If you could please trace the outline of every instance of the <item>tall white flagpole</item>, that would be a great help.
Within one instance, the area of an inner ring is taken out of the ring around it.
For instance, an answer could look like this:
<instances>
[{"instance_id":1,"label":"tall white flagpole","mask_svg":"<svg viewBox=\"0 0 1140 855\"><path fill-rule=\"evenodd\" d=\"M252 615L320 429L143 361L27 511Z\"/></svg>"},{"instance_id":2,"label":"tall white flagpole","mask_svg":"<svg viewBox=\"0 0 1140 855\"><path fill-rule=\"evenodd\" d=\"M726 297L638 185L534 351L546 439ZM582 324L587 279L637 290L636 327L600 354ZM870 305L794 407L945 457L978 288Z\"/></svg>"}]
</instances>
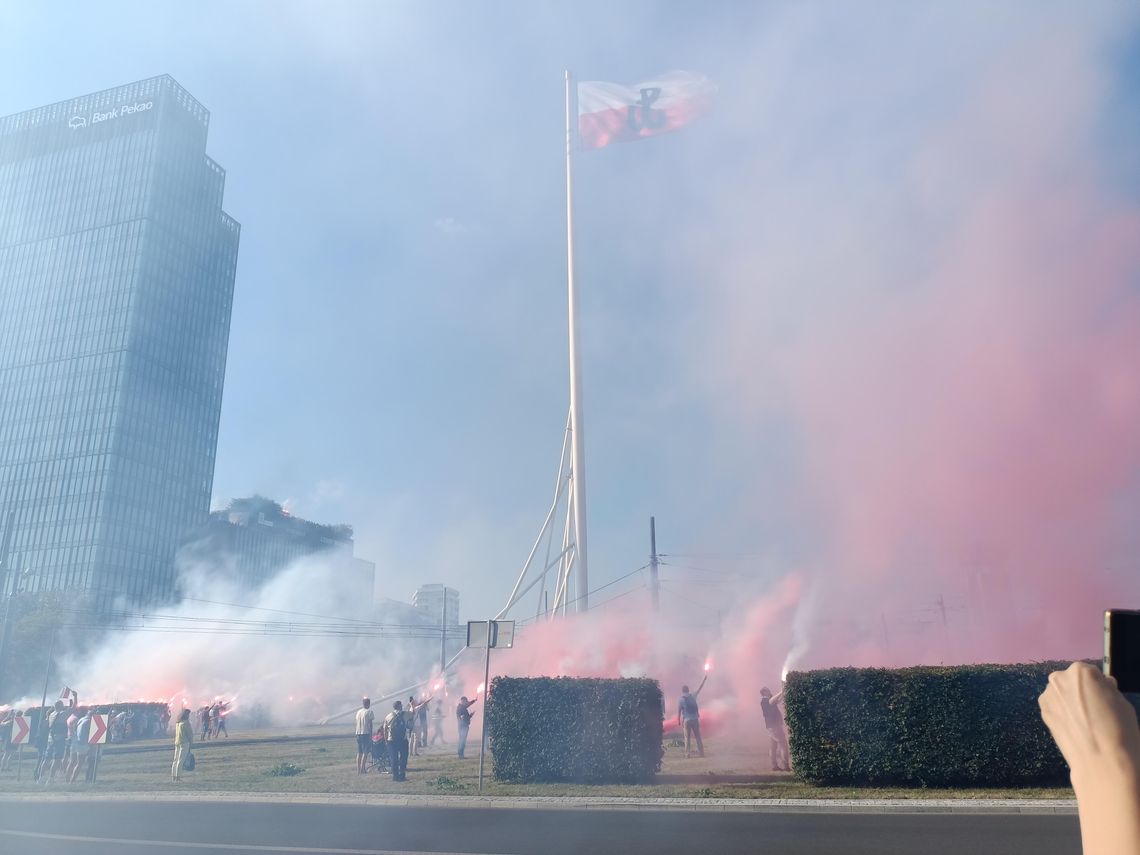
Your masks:
<instances>
[{"instance_id":1,"label":"tall white flagpole","mask_svg":"<svg viewBox=\"0 0 1140 855\"><path fill-rule=\"evenodd\" d=\"M584 421L582 409L581 368L578 347L577 312L577 295L575 287L573 239L573 188L572 173L574 136L574 100L572 96L572 76L568 69L565 73L567 242L569 367L570 377L570 408L572 488L571 497L573 508L575 548L574 558L577 569L578 611L588 611L587 521L586 516L586 472L584 448Z\"/></svg>"}]
</instances>

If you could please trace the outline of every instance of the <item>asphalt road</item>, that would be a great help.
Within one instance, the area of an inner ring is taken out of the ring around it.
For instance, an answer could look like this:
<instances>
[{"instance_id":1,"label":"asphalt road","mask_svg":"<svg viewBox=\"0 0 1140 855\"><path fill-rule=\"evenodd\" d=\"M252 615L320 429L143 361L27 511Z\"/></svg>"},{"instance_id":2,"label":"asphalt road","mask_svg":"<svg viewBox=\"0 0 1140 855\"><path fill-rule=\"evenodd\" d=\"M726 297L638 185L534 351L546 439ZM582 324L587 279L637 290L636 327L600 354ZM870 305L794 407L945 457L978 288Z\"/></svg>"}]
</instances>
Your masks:
<instances>
[{"instance_id":1,"label":"asphalt road","mask_svg":"<svg viewBox=\"0 0 1140 855\"><path fill-rule=\"evenodd\" d=\"M1078 855L1080 848L1076 816L1050 815L877 814L519 809L191 802L114 802L0 803L0 852L24 855L127 855L150 852L178 855L265 852L335 855L400 852L563 855L610 852L632 855L763 852L796 855L920 853L924 855Z\"/></svg>"}]
</instances>

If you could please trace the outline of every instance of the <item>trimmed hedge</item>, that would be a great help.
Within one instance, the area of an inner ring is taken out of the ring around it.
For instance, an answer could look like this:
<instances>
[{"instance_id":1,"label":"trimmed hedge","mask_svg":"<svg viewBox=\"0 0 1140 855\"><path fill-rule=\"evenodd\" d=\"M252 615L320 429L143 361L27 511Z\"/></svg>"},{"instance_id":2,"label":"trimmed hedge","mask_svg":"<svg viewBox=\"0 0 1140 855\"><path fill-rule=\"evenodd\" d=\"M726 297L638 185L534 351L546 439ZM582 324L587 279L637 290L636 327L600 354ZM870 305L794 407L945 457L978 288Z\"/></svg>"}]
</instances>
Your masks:
<instances>
[{"instance_id":1,"label":"trimmed hedge","mask_svg":"<svg viewBox=\"0 0 1140 855\"><path fill-rule=\"evenodd\" d=\"M492 681L485 715L493 756L493 778L507 782L534 782L565 781L602 783L650 781L660 769L663 754L662 735L663 696L657 681L649 679L540 678L497 677Z\"/></svg>"},{"instance_id":2,"label":"trimmed hedge","mask_svg":"<svg viewBox=\"0 0 1140 855\"><path fill-rule=\"evenodd\" d=\"M1018 665L985 665L954 667L919 667L896 670L843 668L790 674L784 692L792 762L799 777L814 784L896 785L929 787L1020 786L1067 784L1068 769L1042 721L1037 701L1050 673L1069 663L1039 663Z\"/></svg>"}]
</instances>

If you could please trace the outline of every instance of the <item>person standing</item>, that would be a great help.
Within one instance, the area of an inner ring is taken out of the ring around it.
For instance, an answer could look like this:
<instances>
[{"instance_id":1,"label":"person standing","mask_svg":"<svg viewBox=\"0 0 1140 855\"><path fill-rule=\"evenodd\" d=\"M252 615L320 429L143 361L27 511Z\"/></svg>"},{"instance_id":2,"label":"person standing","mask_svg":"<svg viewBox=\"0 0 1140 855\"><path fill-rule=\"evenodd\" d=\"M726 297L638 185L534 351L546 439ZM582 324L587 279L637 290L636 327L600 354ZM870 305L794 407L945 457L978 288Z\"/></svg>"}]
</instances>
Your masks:
<instances>
[{"instance_id":1,"label":"person standing","mask_svg":"<svg viewBox=\"0 0 1140 855\"><path fill-rule=\"evenodd\" d=\"M409 741L409 755L419 755L419 746L417 722L417 710L418 710L414 696L409 696L408 704L404 712Z\"/></svg>"},{"instance_id":2,"label":"person standing","mask_svg":"<svg viewBox=\"0 0 1140 855\"><path fill-rule=\"evenodd\" d=\"M54 780L57 771L64 771L64 763L67 747L69 711L65 707L62 700L56 700L52 711L48 718L48 757L47 764L41 772L41 782L46 771L47 777L46 783L50 785Z\"/></svg>"},{"instance_id":3,"label":"person standing","mask_svg":"<svg viewBox=\"0 0 1140 855\"><path fill-rule=\"evenodd\" d=\"M91 747L89 743L92 708L87 708L83 713L82 717L78 720L75 731L75 737L72 747L72 758L68 778L68 783L75 783L80 766L90 767ZM89 770L86 777L90 777Z\"/></svg>"},{"instance_id":4,"label":"person standing","mask_svg":"<svg viewBox=\"0 0 1140 855\"><path fill-rule=\"evenodd\" d=\"M35 781L39 782L50 763L49 752L49 745L50 741L48 723L51 707L39 707L35 714L35 747L37 751L37 763L33 775Z\"/></svg>"},{"instance_id":5,"label":"person standing","mask_svg":"<svg viewBox=\"0 0 1140 855\"><path fill-rule=\"evenodd\" d=\"M692 742L695 741L700 758L704 758L702 737L700 732L698 696L707 681L707 673L695 692L690 693L688 685L682 686L682 694L679 702L678 713L678 726L683 727L685 738L685 757L690 758Z\"/></svg>"},{"instance_id":6,"label":"person standing","mask_svg":"<svg viewBox=\"0 0 1140 855\"><path fill-rule=\"evenodd\" d=\"M431 712L432 732L429 745L434 745L438 737L441 744L446 744L443 732L443 725L444 713L442 705L442 700L439 700Z\"/></svg>"},{"instance_id":7,"label":"person standing","mask_svg":"<svg viewBox=\"0 0 1140 855\"><path fill-rule=\"evenodd\" d=\"M774 696L768 687L763 687L761 691L761 710L770 741L770 758L773 771L783 771L790 772L790 757L788 743L782 715L779 706L783 696L783 691Z\"/></svg>"},{"instance_id":8,"label":"person standing","mask_svg":"<svg viewBox=\"0 0 1140 855\"><path fill-rule=\"evenodd\" d=\"M417 721L418 745L419 748L427 747L428 743L428 715L431 697L419 704L416 710Z\"/></svg>"},{"instance_id":9,"label":"person standing","mask_svg":"<svg viewBox=\"0 0 1140 855\"><path fill-rule=\"evenodd\" d=\"M0 773L8 769L12 756L16 751L16 747L11 744L11 740L14 724L15 710L6 710L0 713Z\"/></svg>"},{"instance_id":10,"label":"person standing","mask_svg":"<svg viewBox=\"0 0 1140 855\"><path fill-rule=\"evenodd\" d=\"M364 697L362 701L362 706L355 714L355 732L357 744L357 772L363 775L366 771L368 758L372 749L372 738L374 727L374 712L370 707L370 698Z\"/></svg>"},{"instance_id":11,"label":"person standing","mask_svg":"<svg viewBox=\"0 0 1140 855\"><path fill-rule=\"evenodd\" d=\"M208 740L210 732L210 713L208 704L198 711L199 726L201 730L201 737L202 741Z\"/></svg>"},{"instance_id":12,"label":"person standing","mask_svg":"<svg viewBox=\"0 0 1140 855\"><path fill-rule=\"evenodd\" d=\"M469 701L466 696L462 696L456 706L456 714L458 725L458 758L464 759L466 743L472 717L472 713L469 708L477 702L477 698Z\"/></svg>"},{"instance_id":13,"label":"person standing","mask_svg":"<svg viewBox=\"0 0 1140 855\"><path fill-rule=\"evenodd\" d=\"M408 755L408 719L400 701L395 701L393 707L393 711L388 714L384 721L384 727L385 737L389 752L392 781L405 781Z\"/></svg>"},{"instance_id":14,"label":"person standing","mask_svg":"<svg viewBox=\"0 0 1140 855\"><path fill-rule=\"evenodd\" d=\"M174 758L171 771L172 782L178 782L184 765L192 749L193 729L190 718L190 709L182 709L175 728L174 739Z\"/></svg>"}]
</instances>

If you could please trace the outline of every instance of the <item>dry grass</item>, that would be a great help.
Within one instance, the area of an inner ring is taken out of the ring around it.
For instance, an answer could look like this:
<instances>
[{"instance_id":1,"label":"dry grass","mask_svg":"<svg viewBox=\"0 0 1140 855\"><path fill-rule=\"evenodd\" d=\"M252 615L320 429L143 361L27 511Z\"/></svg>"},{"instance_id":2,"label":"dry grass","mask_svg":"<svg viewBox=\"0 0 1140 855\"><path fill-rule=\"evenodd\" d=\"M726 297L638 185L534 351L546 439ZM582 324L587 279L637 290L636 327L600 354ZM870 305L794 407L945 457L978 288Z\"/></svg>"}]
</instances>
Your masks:
<instances>
[{"instance_id":1,"label":"dry grass","mask_svg":"<svg viewBox=\"0 0 1140 855\"><path fill-rule=\"evenodd\" d=\"M195 745L197 768L176 785L170 782L171 751L155 744L157 750L120 753L112 747L103 755L97 784L53 785L52 790L113 792L224 791L251 793L322 793L437 794L461 795L478 793L478 742L468 749L468 759L460 761L451 747L426 749L419 757L409 758L408 781L398 784L375 772L360 776L355 770L355 741L351 735L330 739L318 730L240 734L259 738L255 742L228 740ZM811 787L786 774L767 772L767 759L752 749L710 745L706 758L685 759L682 750L667 743L661 776L653 785L499 784L490 779L490 761L487 757L484 794L527 796L618 796L648 798L884 798L907 799L956 798L1073 798L1071 789L957 790ZM26 750L22 782L16 783L14 771L0 775L0 793L26 791L38 787L31 780L35 752ZM290 765L299 771L280 773Z\"/></svg>"}]
</instances>

